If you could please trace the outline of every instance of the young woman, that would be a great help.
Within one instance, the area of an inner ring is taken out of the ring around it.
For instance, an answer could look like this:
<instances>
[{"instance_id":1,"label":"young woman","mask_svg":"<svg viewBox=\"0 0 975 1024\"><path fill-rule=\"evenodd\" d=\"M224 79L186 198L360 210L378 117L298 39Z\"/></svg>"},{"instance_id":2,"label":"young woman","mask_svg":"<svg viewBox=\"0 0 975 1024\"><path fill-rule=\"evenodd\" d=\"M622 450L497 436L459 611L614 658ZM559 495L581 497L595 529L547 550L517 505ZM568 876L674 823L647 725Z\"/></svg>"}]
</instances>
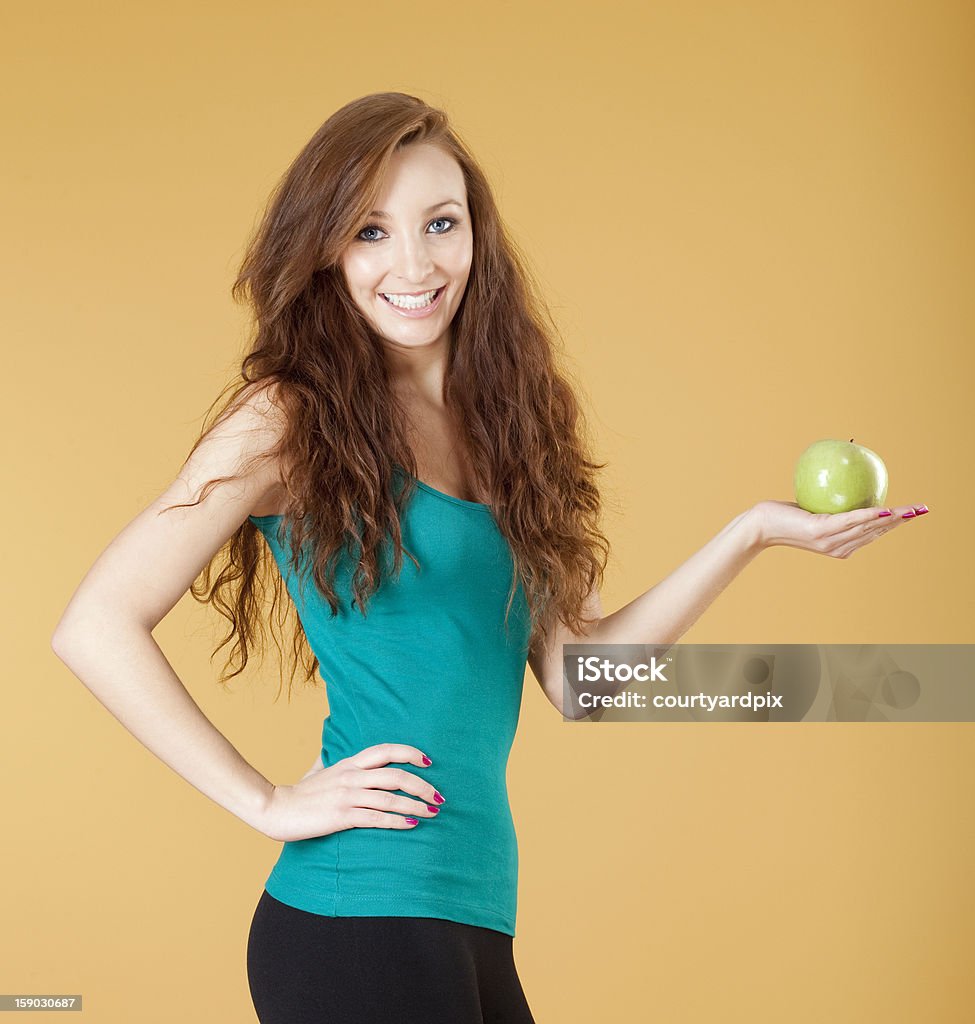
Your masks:
<instances>
[{"instance_id":1,"label":"young woman","mask_svg":"<svg viewBox=\"0 0 975 1024\"><path fill-rule=\"evenodd\" d=\"M172 486L120 533L89 571L64 614L52 642L57 653L134 735L196 788L283 846L255 909L246 954L251 995L262 1024L365 1021L521 1024L533 1020L513 961L518 855L504 779L527 663L552 704L563 711L562 643L675 643L742 568L766 546L784 544L843 559L916 512L810 515L791 503L763 501L742 513L668 578L615 613L604 616L598 595L609 547L599 528L600 499L573 389L555 365L555 331L516 247L505 231L485 175L440 111L409 95L382 93L357 99L329 117L284 175L249 248L233 292L253 304L257 332L230 400L198 440ZM280 627L282 610L297 612L295 654L326 683L329 706L316 763L298 783L274 785L248 763L199 711L150 634L188 588L228 616L240 673L264 621L266 585L274 589L269 622Z\"/></svg>"}]
</instances>

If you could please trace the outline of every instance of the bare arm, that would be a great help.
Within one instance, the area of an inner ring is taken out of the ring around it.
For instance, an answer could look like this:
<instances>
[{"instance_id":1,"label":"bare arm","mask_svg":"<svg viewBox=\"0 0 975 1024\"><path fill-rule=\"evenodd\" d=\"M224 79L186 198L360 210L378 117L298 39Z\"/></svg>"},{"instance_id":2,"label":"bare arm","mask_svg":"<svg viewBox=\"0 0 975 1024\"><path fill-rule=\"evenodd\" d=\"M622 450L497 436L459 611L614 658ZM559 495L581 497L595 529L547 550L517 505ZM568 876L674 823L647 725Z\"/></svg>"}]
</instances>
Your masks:
<instances>
[{"instance_id":1,"label":"bare arm","mask_svg":"<svg viewBox=\"0 0 975 1024\"><path fill-rule=\"evenodd\" d=\"M280 415L262 391L210 431L167 490L120 532L88 571L62 615L52 638L52 649L126 729L195 788L250 825L263 831L265 810L275 787L244 759L232 744L213 726L184 687L151 634L153 630L178 601L206 565L259 503L280 485L276 460L266 460L244 478L215 486L201 505L159 513L167 505L195 500L203 483L211 478L237 472L243 457L273 445L281 425Z\"/></svg>"},{"instance_id":2,"label":"bare arm","mask_svg":"<svg viewBox=\"0 0 975 1024\"><path fill-rule=\"evenodd\" d=\"M666 646L676 642L763 547L754 509L748 509L732 520L711 540L663 580L615 612L603 616L598 594L594 592L589 599L587 617L599 617L599 621L583 636L576 636L561 624L546 652L532 651L529 663L549 701L566 717L579 717L566 710L564 703L563 645L577 643L602 644L651 644Z\"/></svg>"},{"instance_id":3,"label":"bare arm","mask_svg":"<svg viewBox=\"0 0 975 1024\"><path fill-rule=\"evenodd\" d=\"M764 547L753 507L741 513L723 527L720 532L663 580L618 610L604 617L583 642L613 644L636 644L668 646L675 643L694 624L717 597Z\"/></svg>"},{"instance_id":4,"label":"bare arm","mask_svg":"<svg viewBox=\"0 0 975 1024\"><path fill-rule=\"evenodd\" d=\"M666 578L618 610L599 619L586 635L578 637L562 626L546 650L532 650L528 661L548 699L564 716L573 718L564 709L562 645L575 643L656 645L664 648L674 644L693 625L714 600L759 553L772 546L788 546L839 559L847 559L860 548L915 517L918 509L926 506L897 506L892 512L871 507L836 514L812 514L801 509L795 502L762 501L736 516L721 531ZM599 595L589 595L591 609L599 609Z\"/></svg>"}]
</instances>

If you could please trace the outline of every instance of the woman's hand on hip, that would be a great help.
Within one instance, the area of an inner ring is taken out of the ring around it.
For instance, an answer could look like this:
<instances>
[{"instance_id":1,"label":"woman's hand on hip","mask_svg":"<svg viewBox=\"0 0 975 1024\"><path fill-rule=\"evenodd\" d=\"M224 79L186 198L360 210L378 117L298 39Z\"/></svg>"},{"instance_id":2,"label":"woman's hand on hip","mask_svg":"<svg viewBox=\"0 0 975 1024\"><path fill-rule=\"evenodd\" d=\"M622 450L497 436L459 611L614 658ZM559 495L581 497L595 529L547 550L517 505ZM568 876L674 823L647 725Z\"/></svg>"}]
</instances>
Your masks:
<instances>
[{"instance_id":1,"label":"woman's hand on hip","mask_svg":"<svg viewBox=\"0 0 975 1024\"><path fill-rule=\"evenodd\" d=\"M328 767L324 767L319 756L312 768L295 784L275 786L266 804L261 831L270 838L284 842L322 836L352 828L415 828L420 817L435 818L444 799L428 781L413 773L391 765L405 763L427 768L425 756L418 748L404 744L386 743L371 746ZM395 789L415 795L418 799L396 794Z\"/></svg>"}]
</instances>

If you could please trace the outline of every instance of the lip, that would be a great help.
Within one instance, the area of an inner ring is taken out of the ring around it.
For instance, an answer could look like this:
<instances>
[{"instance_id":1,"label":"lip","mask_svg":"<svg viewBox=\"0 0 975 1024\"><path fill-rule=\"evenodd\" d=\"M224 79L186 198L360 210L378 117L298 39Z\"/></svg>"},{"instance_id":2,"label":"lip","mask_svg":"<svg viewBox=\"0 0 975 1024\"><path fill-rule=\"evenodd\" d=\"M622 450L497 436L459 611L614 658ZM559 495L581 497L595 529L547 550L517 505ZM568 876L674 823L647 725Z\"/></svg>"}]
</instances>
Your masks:
<instances>
[{"instance_id":1,"label":"lip","mask_svg":"<svg viewBox=\"0 0 975 1024\"><path fill-rule=\"evenodd\" d=\"M415 319L428 317L434 313L440 305L447 288L446 284L440 288L436 297L431 304L416 310L406 310L395 306L384 298L382 293L378 293L378 299L384 306L393 312L403 317ZM412 294L424 294L422 292Z\"/></svg>"}]
</instances>

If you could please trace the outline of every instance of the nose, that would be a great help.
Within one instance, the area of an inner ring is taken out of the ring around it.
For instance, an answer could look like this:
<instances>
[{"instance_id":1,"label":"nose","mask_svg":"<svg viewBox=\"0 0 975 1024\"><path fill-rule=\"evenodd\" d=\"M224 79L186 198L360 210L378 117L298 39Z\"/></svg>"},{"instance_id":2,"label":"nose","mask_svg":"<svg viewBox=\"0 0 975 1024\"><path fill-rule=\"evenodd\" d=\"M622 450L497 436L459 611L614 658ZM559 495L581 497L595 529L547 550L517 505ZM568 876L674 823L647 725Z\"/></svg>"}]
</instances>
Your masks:
<instances>
[{"instance_id":1,"label":"nose","mask_svg":"<svg viewBox=\"0 0 975 1024\"><path fill-rule=\"evenodd\" d=\"M430 277L434 264L427 247L425 240L402 234L394 252L394 265L393 269L397 277L408 283L420 285Z\"/></svg>"}]
</instances>

